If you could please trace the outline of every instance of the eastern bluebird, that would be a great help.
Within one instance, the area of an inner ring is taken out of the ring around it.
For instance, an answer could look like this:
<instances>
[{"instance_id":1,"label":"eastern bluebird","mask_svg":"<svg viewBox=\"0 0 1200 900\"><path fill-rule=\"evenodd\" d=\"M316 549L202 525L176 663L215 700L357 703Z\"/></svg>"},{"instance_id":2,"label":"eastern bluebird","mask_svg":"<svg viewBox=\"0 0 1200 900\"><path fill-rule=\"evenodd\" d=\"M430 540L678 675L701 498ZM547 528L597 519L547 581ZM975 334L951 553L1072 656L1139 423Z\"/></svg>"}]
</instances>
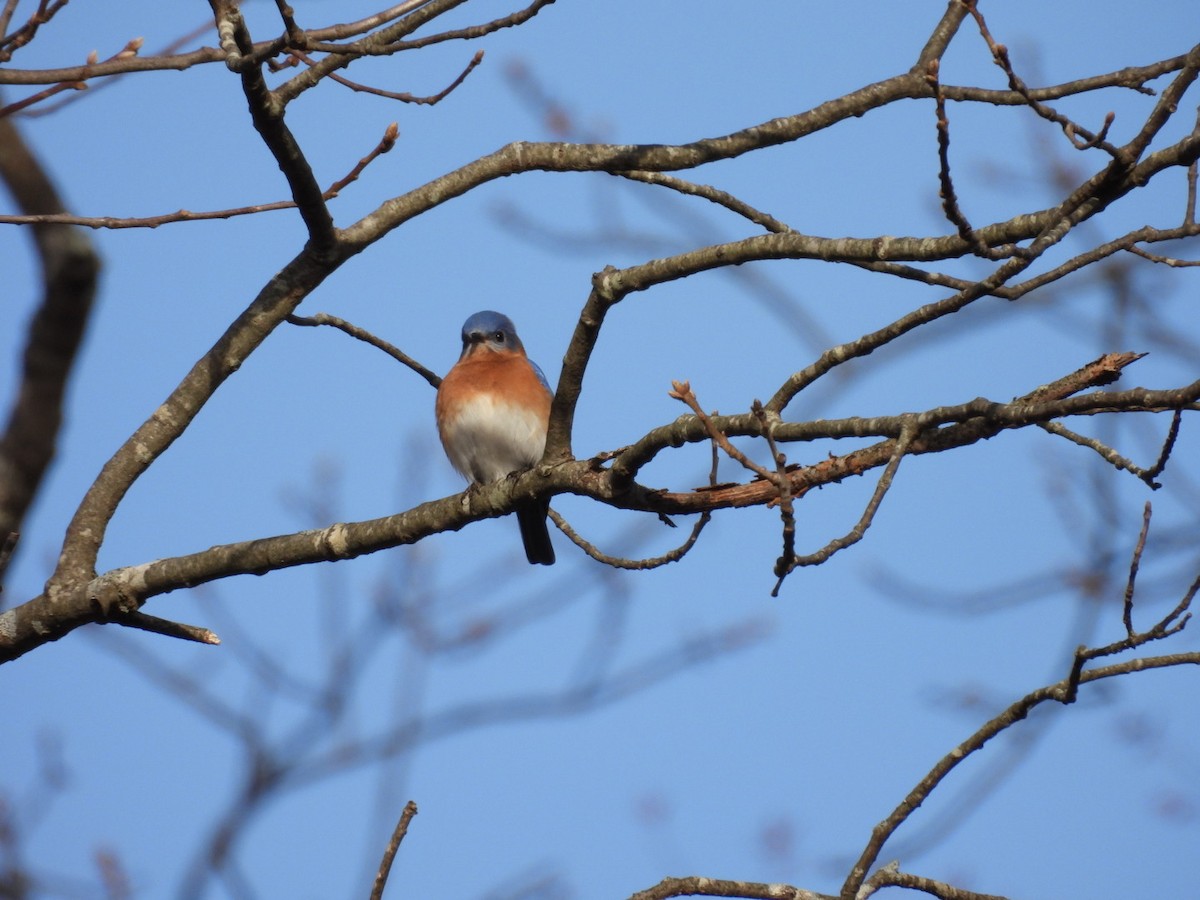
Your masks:
<instances>
[{"instance_id":1,"label":"eastern bluebird","mask_svg":"<svg viewBox=\"0 0 1200 900\"><path fill-rule=\"evenodd\" d=\"M438 387L435 409L438 431L445 452L455 469L473 483L487 483L534 465L541 459L545 445L552 394L542 370L528 358L511 319L495 311L481 311L468 318L462 328L463 353ZM515 509L529 563L550 565L556 561L546 522L549 500L524 503Z\"/></svg>"}]
</instances>

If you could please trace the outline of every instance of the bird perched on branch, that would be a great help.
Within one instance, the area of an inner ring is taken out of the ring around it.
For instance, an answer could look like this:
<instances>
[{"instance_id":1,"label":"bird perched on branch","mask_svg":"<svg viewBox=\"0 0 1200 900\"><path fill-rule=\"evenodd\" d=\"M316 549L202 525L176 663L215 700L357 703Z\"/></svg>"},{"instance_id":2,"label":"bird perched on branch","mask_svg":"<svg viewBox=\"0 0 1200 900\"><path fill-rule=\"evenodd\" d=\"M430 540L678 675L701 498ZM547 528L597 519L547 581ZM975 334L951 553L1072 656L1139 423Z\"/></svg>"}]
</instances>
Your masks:
<instances>
[{"instance_id":1,"label":"bird perched on branch","mask_svg":"<svg viewBox=\"0 0 1200 900\"><path fill-rule=\"evenodd\" d=\"M443 379L437 393L435 412L441 444L454 468L471 482L487 483L532 466L541 459L545 446L552 394L542 370L528 358L511 319L491 310L476 313L465 321L461 333L463 348L459 359ZM549 500L524 503L515 509L529 563L550 565L556 561L546 522Z\"/></svg>"}]
</instances>

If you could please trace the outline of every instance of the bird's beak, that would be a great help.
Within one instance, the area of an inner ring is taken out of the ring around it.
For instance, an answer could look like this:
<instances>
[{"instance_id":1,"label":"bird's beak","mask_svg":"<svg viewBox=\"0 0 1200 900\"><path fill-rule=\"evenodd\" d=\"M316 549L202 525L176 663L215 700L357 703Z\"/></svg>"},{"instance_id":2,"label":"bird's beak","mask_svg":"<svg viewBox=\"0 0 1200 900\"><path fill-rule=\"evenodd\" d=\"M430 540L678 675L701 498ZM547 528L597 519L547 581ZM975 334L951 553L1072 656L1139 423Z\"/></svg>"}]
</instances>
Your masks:
<instances>
[{"instance_id":1,"label":"bird's beak","mask_svg":"<svg viewBox=\"0 0 1200 900\"><path fill-rule=\"evenodd\" d=\"M466 357L482 346L484 346L484 342L485 338L483 334L473 332L463 337L463 348L461 357Z\"/></svg>"}]
</instances>

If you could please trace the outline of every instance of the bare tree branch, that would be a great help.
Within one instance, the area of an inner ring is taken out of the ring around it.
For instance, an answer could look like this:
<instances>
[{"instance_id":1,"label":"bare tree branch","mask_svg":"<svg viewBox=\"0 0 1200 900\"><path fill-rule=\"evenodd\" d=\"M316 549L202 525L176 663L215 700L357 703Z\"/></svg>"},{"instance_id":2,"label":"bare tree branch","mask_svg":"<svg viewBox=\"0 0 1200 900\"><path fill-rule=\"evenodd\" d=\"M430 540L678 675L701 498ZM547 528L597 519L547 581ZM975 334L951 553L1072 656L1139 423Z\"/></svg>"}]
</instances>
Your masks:
<instances>
[{"instance_id":1,"label":"bare tree branch","mask_svg":"<svg viewBox=\"0 0 1200 900\"><path fill-rule=\"evenodd\" d=\"M942 900L1007 900L998 895L978 893L960 888L935 880L901 871L898 866L889 865L880 868L867 881L857 895L856 900L865 900L882 888L892 886L919 891Z\"/></svg>"},{"instance_id":2,"label":"bare tree branch","mask_svg":"<svg viewBox=\"0 0 1200 900\"><path fill-rule=\"evenodd\" d=\"M323 230L324 205L308 214L318 236L263 292L155 416L138 431L106 467L79 509L46 596L56 603L69 592L74 598L66 620L79 621L110 612L116 597L106 590L97 595L98 609L83 595L107 521L135 478L181 433L220 383L310 291L341 263L407 220L490 180L520 171L655 170L693 166L791 140L888 101L929 92L922 77L898 76L800 114L720 138L676 146L514 144L388 202L351 228L334 233ZM815 242L799 234L770 234L703 252L697 251L623 270L599 273L569 349L555 402L547 445L547 462L569 457L570 427L586 364L607 310L629 293L710 268L755 259L805 256L910 259L968 252L969 247L957 236L926 241L911 239ZM1007 260L994 274L951 297L912 312L884 329L837 350L795 376L767 403L767 412L778 412L799 390L849 358L862 355L920 325L950 313L1003 285L1071 228L1165 168L1190 164L1200 153L1200 134L1193 134L1135 164L1115 161L1082 185L1055 210L1032 216L1020 216L992 230L977 229L984 241L1009 241L1035 236L1026 258ZM268 110L275 108L255 86L262 80L252 68L243 74L259 122L288 166L288 140ZM242 66L247 38L239 39L238 16L217 4L231 66ZM1194 77L1199 48L1158 105L1152 118L1159 128L1176 96ZM290 172L295 186L305 192L311 173L303 166ZM1144 127L1132 149L1138 150L1154 129ZM484 514L499 514L500 504ZM405 542L394 534L388 541Z\"/></svg>"},{"instance_id":3,"label":"bare tree branch","mask_svg":"<svg viewBox=\"0 0 1200 900\"><path fill-rule=\"evenodd\" d=\"M441 382L441 377L427 368L392 344L338 317L323 313L318 313L310 317L291 315L287 317L288 323L299 326L315 327L326 325L334 327L355 338L381 350L422 377L430 386L436 389Z\"/></svg>"},{"instance_id":4,"label":"bare tree branch","mask_svg":"<svg viewBox=\"0 0 1200 900\"><path fill-rule=\"evenodd\" d=\"M630 900L666 900L673 897L694 896L710 896L732 898L746 898L750 900L834 900L833 896L818 893L782 884L770 884L692 876L679 878L666 878L657 885L631 895Z\"/></svg>"},{"instance_id":5,"label":"bare tree branch","mask_svg":"<svg viewBox=\"0 0 1200 900\"><path fill-rule=\"evenodd\" d=\"M806 110L681 143L515 142L396 194L344 229L336 226L329 203L397 140L396 125L342 178L323 191L284 114L289 103L324 81L396 101L433 104L458 88L484 57L481 50L446 88L426 98L353 80L343 73L358 60L482 37L532 20L554 1L533 0L489 21L459 27L465 0L408 0L355 21L306 29L287 0L275 0L274 37L255 42L235 0L209 0L218 46L177 53L198 34L144 59L139 38L103 62L94 52L83 66L36 70L0 69L0 82L23 90L0 111L0 171L21 209L0 222L33 228L47 291L31 330L17 402L0 444L0 579L56 443L64 389L95 291L96 257L76 226L122 229L297 208L308 242L253 298L157 408L112 455L67 524L57 564L42 594L0 614L0 664L92 622L108 622L194 642L220 643L214 631L150 615L142 609L150 598L224 578L357 557L510 513L521 504L568 494L659 517L698 514L687 539L663 555L642 559L606 554L553 511L550 518L592 559L616 569L648 570L685 557L717 510L778 505L780 533L774 595L795 568L821 564L865 537L907 456L947 452L1034 426L1095 453L1107 482L1126 483L1111 470L1131 473L1153 490L1170 457L1189 476L1175 449L1185 414L1200 412L1200 380L1187 368L1163 389L1104 390L1143 354L1109 352L1141 335L1105 326L1104 356L1006 403L978 397L950 405L864 417L784 421L808 407L806 389L972 305L992 313L1076 273L1148 270L1133 255L1175 270L1198 265L1166 242L1195 239L1200 127L1173 123L1200 73L1200 44L1184 55L1042 88L1028 86L973 0L950 0L909 69ZM508 176L535 173L602 173L701 199L734 215L742 238L707 237L594 274L564 357L542 461L507 478L371 520L343 522L319 503L305 508L314 529L219 544L200 551L98 571L107 531L131 487L189 428L217 391L281 324L328 325L382 350L435 387L439 376L398 348L333 315L296 316L297 307L346 262L424 213ZM399 592L372 608L367 624L334 625L323 646L328 678L293 675L246 639L232 653L305 707L302 723L281 742L193 675L129 651L133 663L239 741L246 757L245 782L185 877L182 896L201 896L217 879L231 895L252 893L233 848L270 796L404 753L419 744L492 723L528 721L594 709L758 638L759 628L741 625L703 635L614 671L603 654L625 613L608 613L566 688L463 703L432 714L416 706L374 735L345 743L313 741L352 706L347 691L366 670L382 622L394 625L421 652L471 649L569 594L558 584L555 599L523 598L519 614L445 626ZM692 414L635 430L632 443L576 459L574 420L609 313L634 295L708 271L765 260L808 260L844 264L937 290L841 344L820 340L772 383L766 404L747 398L732 416L706 412L686 381L675 382L673 394ZM292 200L211 212L177 212L137 219L69 214L10 126L16 113L49 112L100 79L216 63L236 74L252 123L286 180ZM779 147L912 99L930 102L936 116L937 187L952 233L830 238L804 233L719 186L676 174ZM1145 632L1134 627L1134 593L1154 586L1155 571L1139 574L1151 524L1149 503L1124 582L1123 637L1103 646L1078 645L1065 679L1030 692L985 723L935 764L870 835L840 890L841 900L862 900L890 886L949 900L999 900L879 862L883 848L959 764L1047 701L1071 705L1084 685L1155 668L1200 664L1200 653L1148 656L1097 667L1096 661L1176 635L1187 625L1200 584L1197 576L1175 606ZM963 168L951 160L950 103L1009 105L1042 133L1062 131L1080 163L1060 170L1049 205L983 224L960 195ZM809 492L874 470L879 478L851 530L831 529L807 555L796 551L796 525ZM1145 469L1117 450L1126 440L1098 426L1099 438L1067 427L1071 416L1131 417L1140 412L1173 414L1155 463ZM1007 91L941 83L942 59L970 16L1008 82ZM665 879L633 900L691 895L825 900L829 897L789 885L690 877ZM1126 231L1096 218L1137 190L1173 182L1184 216ZM1140 113L1113 138L1113 112L1091 131L1051 104L1102 89L1138 92ZM649 485L648 464L692 443L713 449L708 484ZM1095 570L1078 575L1080 595L1115 596L1126 547L1090 537ZM41 0L25 24L9 32L18 0L0 2L0 63L27 44L67 1ZM408 803L376 872L372 898L380 898L416 805ZM850 440L807 466L784 445ZM103 882L114 896L129 891L119 859L99 857ZM745 468L740 481L717 483L718 450ZM1172 361L1194 366L1183 338L1169 343ZM762 438L739 449L732 438ZM1158 97L1149 83L1169 79Z\"/></svg>"},{"instance_id":6,"label":"bare tree branch","mask_svg":"<svg viewBox=\"0 0 1200 900\"><path fill-rule=\"evenodd\" d=\"M417 813L417 805L411 800L406 803L383 857L373 885L370 900L381 900L397 852L412 819Z\"/></svg>"},{"instance_id":7,"label":"bare tree branch","mask_svg":"<svg viewBox=\"0 0 1200 900\"><path fill-rule=\"evenodd\" d=\"M1083 671L1084 661L1139 647L1178 632L1186 623L1185 611L1200 587L1199 575L1175 609L1148 632L1130 635L1126 639L1101 648L1079 648L1068 678L1032 692L1011 704L940 760L883 822L876 826L866 847L844 882L840 895L843 900L855 900L885 843L943 780L963 761L981 749L988 741L1027 717L1034 708L1047 701L1055 701L1065 704L1074 702L1078 688L1082 685L1106 679L1154 669L1185 665L1200 665L1200 653L1194 652L1154 657L1141 657L1099 668ZM1137 569L1131 567L1130 586Z\"/></svg>"},{"instance_id":8,"label":"bare tree branch","mask_svg":"<svg viewBox=\"0 0 1200 900\"><path fill-rule=\"evenodd\" d=\"M1059 125L1074 148L1082 151L1097 146L1115 158L1120 155L1119 150L1104 139L1113 120L1113 114L1109 113L1101 130L1094 134L1031 96L1028 88L1013 70L1006 46L995 41L988 28L975 0L963 0L963 4L967 6L992 54L997 65L1004 70L1009 81L1010 88L1025 99L1030 108L1040 116Z\"/></svg>"},{"instance_id":9,"label":"bare tree branch","mask_svg":"<svg viewBox=\"0 0 1200 900\"><path fill-rule=\"evenodd\" d=\"M314 252L320 255L331 254L336 239L332 219L325 202L325 197L299 145L284 121L284 105L266 85L260 66L249 61L254 49L240 10L233 0L210 0L223 48L226 52L226 63L230 70L240 73L243 90L247 98L253 123L287 180L293 197L308 230L310 243Z\"/></svg>"},{"instance_id":10,"label":"bare tree branch","mask_svg":"<svg viewBox=\"0 0 1200 900\"><path fill-rule=\"evenodd\" d=\"M866 878L867 870L878 856L885 842L950 772L999 733L1025 719L1034 708L1047 701L1061 701L1067 694L1071 684L1065 679L1032 692L1009 706L945 756L890 815L873 831L871 839L843 886L841 896L845 900L853 900ZM1143 657L1083 672L1080 678L1080 685L1139 672L1186 665L1200 665L1200 651L1153 657Z\"/></svg>"},{"instance_id":11,"label":"bare tree branch","mask_svg":"<svg viewBox=\"0 0 1200 900\"><path fill-rule=\"evenodd\" d=\"M28 332L17 395L0 440L0 537L19 531L55 452L61 424L64 394L87 324L95 294L100 263L88 237L77 229L67 225L39 225L34 228L34 240L39 258L44 292ZM29 215L60 214L65 208L48 174L27 147L10 119L0 119L0 176L20 208Z\"/></svg>"},{"instance_id":12,"label":"bare tree branch","mask_svg":"<svg viewBox=\"0 0 1200 900\"><path fill-rule=\"evenodd\" d=\"M0 56L0 63L7 62L16 50L32 41L41 26L47 23L67 4L68 0L39 0L38 7L25 24L11 33L5 34L17 2L6 3L0 20Z\"/></svg>"},{"instance_id":13,"label":"bare tree branch","mask_svg":"<svg viewBox=\"0 0 1200 900\"><path fill-rule=\"evenodd\" d=\"M153 228L174 222L225 219L264 212L298 208L297 202L293 200L275 202L208 212L196 212L182 209L175 212L148 217L123 218L78 216L64 213L25 215L0 215L0 224L50 224L86 226L95 229ZM381 155L390 151L394 146L398 136L398 125L394 121L386 129L378 144L344 176L333 183L322 192L322 198L327 201L336 198L340 192L359 178L366 167Z\"/></svg>"},{"instance_id":14,"label":"bare tree branch","mask_svg":"<svg viewBox=\"0 0 1200 900\"><path fill-rule=\"evenodd\" d=\"M99 479L75 517L95 522L100 536L81 527L72 531L83 536L68 541L52 591L0 615L0 660L11 659L86 622L119 618L137 610L148 598L172 590L238 574L260 573L307 563L345 559L417 541L442 530L457 530L470 522L508 514L522 501L563 492L581 494L617 507L661 513L692 513L772 502L778 492L770 480L680 494L630 485L628 466L618 468L619 457L607 471L592 461L575 461L537 468L493 484L474 486L463 494L421 504L406 512L364 522L337 524L311 531L214 547L198 553L114 570L101 577L72 582L73 566L90 568L106 522L127 478L114 470L112 487ZM817 485L834 483L896 460L896 440L912 427L918 430L907 451L909 456L942 451L979 442L1005 430L1064 416L1119 411L1163 411L1192 407L1200 398L1200 380L1178 391L1133 390L1053 399L1057 392L1079 390L1082 382L1076 374L1008 405L979 401L902 416L779 424L774 439L784 441L837 437L894 435L879 443L793 472L791 490L798 497ZM656 430L625 452L644 464L657 448L711 439L703 423L686 418ZM712 417L712 425L726 435L762 436L760 417L752 415ZM1113 378L1113 370L1138 358L1135 353L1123 359L1101 360L1083 370L1094 382ZM199 387L209 392L220 373L204 368L202 380L179 393L181 404ZM150 461L145 454L119 454L108 466L145 467ZM162 412L140 429L148 443L159 435ZM263 300L276 309L291 299L272 296ZM239 344L262 337L255 331L235 338ZM199 409L184 405L174 415L194 415Z\"/></svg>"},{"instance_id":15,"label":"bare tree branch","mask_svg":"<svg viewBox=\"0 0 1200 900\"><path fill-rule=\"evenodd\" d=\"M639 571L645 571L681 560L695 545L702 531L711 519L711 512L702 512L688 536L682 544L662 555L645 559L630 559L603 553L595 545L581 537L557 511L550 509L548 515L555 524L565 535L591 558L614 568Z\"/></svg>"},{"instance_id":16,"label":"bare tree branch","mask_svg":"<svg viewBox=\"0 0 1200 900\"><path fill-rule=\"evenodd\" d=\"M356 91L408 103L430 105L435 105L446 97L461 85L472 71L483 61L484 56L483 51L478 51L458 76L444 89L432 95L426 96L418 96L411 93L390 91L358 83L331 72L328 77L335 82ZM291 55L311 67L316 65L315 61L305 53L297 50L290 50Z\"/></svg>"}]
</instances>

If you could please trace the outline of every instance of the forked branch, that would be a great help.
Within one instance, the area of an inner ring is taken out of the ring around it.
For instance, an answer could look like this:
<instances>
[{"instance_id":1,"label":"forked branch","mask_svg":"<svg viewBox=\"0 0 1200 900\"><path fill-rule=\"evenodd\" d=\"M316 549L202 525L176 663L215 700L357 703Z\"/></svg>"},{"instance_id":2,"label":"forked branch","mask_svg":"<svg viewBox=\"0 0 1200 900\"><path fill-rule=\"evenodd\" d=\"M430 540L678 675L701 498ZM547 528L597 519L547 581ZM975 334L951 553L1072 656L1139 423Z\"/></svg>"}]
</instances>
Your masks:
<instances>
[{"instance_id":1,"label":"forked branch","mask_svg":"<svg viewBox=\"0 0 1200 900\"><path fill-rule=\"evenodd\" d=\"M1059 682L1038 689L1017 700L943 757L890 814L874 829L866 847L842 887L841 900L856 900L886 842L952 771L991 740L1027 717L1034 708L1050 700L1066 704L1074 702L1080 686L1106 679L1146 671L1183 665L1200 665L1200 651L1153 657L1140 657L1094 669L1082 668L1087 661L1143 646L1178 633L1186 624L1189 615L1187 610L1200 587L1200 574L1191 584L1176 607L1147 632L1135 633L1129 619L1135 575L1148 528L1149 510L1148 505L1131 566L1125 604L1126 638L1104 647L1079 649L1068 677Z\"/></svg>"}]
</instances>

